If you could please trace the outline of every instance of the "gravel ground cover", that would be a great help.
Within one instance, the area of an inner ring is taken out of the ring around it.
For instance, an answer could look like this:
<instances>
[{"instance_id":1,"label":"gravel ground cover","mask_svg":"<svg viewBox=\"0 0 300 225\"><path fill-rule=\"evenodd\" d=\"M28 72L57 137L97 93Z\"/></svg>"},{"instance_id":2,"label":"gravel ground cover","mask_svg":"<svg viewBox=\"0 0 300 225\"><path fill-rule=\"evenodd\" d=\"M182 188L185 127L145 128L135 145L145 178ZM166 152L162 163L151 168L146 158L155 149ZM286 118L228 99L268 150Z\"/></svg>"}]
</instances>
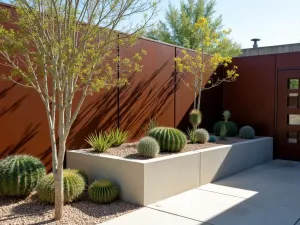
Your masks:
<instances>
[{"instance_id":1,"label":"gravel ground cover","mask_svg":"<svg viewBox=\"0 0 300 225\"><path fill-rule=\"evenodd\" d=\"M122 145L119 147L114 148L110 148L104 153L98 153L93 151L95 150L91 149L86 149L86 151L97 154L105 154L117 156L125 158L135 159L146 160L147 158L142 157L138 155L137 148L138 141L133 143L126 143ZM189 142L186 146L180 153L192 151L202 149L229 144L245 141L245 139L243 139L235 137L228 137L227 140L219 140L218 139L216 143L210 143L208 142L204 144L189 144ZM160 152L158 156L159 157L161 157L174 154L179 154L177 153L172 153Z\"/></svg>"},{"instance_id":2,"label":"gravel ground cover","mask_svg":"<svg viewBox=\"0 0 300 225\"><path fill-rule=\"evenodd\" d=\"M100 223L133 211L142 207L130 203L119 201L106 205L94 203L87 199L86 195L82 197L81 201L76 202L64 206L64 214L63 219L58 222L54 221L53 218L54 207L55 206L41 203L35 193L25 199L9 198L0 196L0 225L30 225L47 224L60 225L62 224L79 225L83 224L92 225Z\"/></svg>"}]
</instances>

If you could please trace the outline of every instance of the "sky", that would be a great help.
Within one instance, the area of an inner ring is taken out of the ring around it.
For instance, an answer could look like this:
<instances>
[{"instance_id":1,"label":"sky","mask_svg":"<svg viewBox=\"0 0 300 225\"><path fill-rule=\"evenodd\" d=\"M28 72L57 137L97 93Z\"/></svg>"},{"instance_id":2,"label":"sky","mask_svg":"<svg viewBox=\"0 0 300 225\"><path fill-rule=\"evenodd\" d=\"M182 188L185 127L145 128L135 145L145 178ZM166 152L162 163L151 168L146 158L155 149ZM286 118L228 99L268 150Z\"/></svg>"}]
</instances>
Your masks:
<instances>
[{"instance_id":1,"label":"sky","mask_svg":"<svg viewBox=\"0 0 300 225\"><path fill-rule=\"evenodd\" d=\"M221 0L217 0L216 15L222 15L225 28L230 28L233 30L231 36L235 41L241 44L242 48L252 48L253 42L249 41L253 38L260 38L261 40L258 44L260 47L267 46L287 44L300 42L300 0ZM164 20L165 11L168 7L169 1L176 6L180 6L180 0L161 0L159 7L160 10L157 16L154 20L156 21L160 20ZM0 0L0 1L9 2L6 0Z\"/></svg>"},{"instance_id":2,"label":"sky","mask_svg":"<svg viewBox=\"0 0 300 225\"><path fill-rule=\"evenodd\" d=\"M267 46L287 44L300 42L300 0L221 0L217 0L216 14L223 16L223 23L226 28L230 28L233 30L231 36L234 40L242 45L242 48L252 48L253 44L250 40L253 38L260 38L261 40L258 44L260 47ZM169 0L163 0L160 4L161 11L156 19L164 19L164 12L168 7ZM171 3L179 6L181 0L172 0Z\"/></svg>"}]
</instances>

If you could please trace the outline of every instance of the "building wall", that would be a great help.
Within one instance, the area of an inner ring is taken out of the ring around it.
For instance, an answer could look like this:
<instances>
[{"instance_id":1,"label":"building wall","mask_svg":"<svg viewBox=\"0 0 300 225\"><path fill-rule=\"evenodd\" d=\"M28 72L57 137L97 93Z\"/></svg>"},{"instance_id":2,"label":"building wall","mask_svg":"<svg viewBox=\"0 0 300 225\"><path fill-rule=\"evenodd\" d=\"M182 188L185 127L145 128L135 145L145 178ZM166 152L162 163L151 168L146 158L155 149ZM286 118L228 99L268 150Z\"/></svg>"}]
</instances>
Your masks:
<instances>
[{"instance_id":1,"label":"building wall","mask_svg":"<svg viewBox=\"0 0 300 225\"><path fill-rule=\"evenodd\" d=\"M300 52L290 53L267 55L234 58L233 63L239 67L238 72L240 75L237 82L223 84L223 108L232 111L232 119L241 126L249 124L255 128L258 135L269 136L275 136L276 130L276 114L277 108L276 104L277 84L277 70L286 70L296 68L300 68Z\"/></svg>"}]
</instances>

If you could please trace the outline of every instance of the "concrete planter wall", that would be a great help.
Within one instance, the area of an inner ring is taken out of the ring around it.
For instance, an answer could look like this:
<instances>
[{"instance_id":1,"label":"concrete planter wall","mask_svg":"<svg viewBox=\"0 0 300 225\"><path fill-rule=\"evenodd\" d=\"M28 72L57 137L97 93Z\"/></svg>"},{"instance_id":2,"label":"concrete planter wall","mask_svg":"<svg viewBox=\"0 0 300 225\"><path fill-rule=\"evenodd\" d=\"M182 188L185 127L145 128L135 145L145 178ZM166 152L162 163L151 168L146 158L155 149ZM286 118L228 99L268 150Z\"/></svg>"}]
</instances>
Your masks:
<instances>
[{"instance_id":1,"label":"concrete planter wall","mask_svg":"<svg viewBox=\"0 0 300 225\"><path fill-rule=\"evenodd\" d=\"M119 157L102 154L95 154L80 150L67 151L67 167L81 169L88 175L90 181L98 179L107 178L117 183L121 189L121 199L141 205L147 205L163 199L194 188L204 184L209 183L265 162L272 160L273 154L273 142L272 138L266 137L237 143L230 145L226 145L163 157L145 160L141 160L127 159Z\"/></svg>"}]
</instances>

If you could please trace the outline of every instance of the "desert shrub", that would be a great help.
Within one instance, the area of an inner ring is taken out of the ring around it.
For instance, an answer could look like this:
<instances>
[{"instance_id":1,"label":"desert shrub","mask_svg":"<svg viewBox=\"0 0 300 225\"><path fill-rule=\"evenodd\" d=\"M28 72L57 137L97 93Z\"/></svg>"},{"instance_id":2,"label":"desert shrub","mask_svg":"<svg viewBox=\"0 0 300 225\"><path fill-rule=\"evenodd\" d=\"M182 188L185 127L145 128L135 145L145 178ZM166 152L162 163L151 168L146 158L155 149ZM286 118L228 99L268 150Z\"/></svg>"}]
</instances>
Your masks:
<instances>
[{"instance_id":1,"label":"desert shrub","mask_svg":"<svg viewBox=\"0 0 300 225\"><path fill-rule=\"evenodd\" d=\"M153 158L157 156L160 150L159 145L155 139L151 137L143 137L138 144L137 148L139 155L140 155L147 158Z\"/></svg>"},{"instance_id":2,"label":"desert shrub","mask_svg":"<svg viewBox=\"0 0 300 225\"><path fill-rule=\"evenodd\" d=\"M241 138L248 139L253 139L255 136L255 130L250 126L244 126L240 129L239 133L239 137Z\"/></svg>"},{"instance_id":3,"label":"desert shrub","mask_svg":"<svg viewBox=\"0 0 300 225\"><path fill-rule=\"evenodd\" d=\"M108 180L100 180L93 182L89 187L88 191L89 197L90 197L92 201L99 203L109 203L113 201L118 197L119 191L119 190L115 184Z\"/></svg>"},{"instance_id":4,"label":"desert shrub","mask_svg":"<svg viewBox=\"0 0 300 225\"><path fill-rule=\"evenodd\" d=\"M217 137L213 135L210 135L208 142L212 143L216 143L217 141Z\"/></svg>"},{"instance_id":5,"label":"desert shrub","mask_svg":"<svg viewBox=\"0 0 300 225\"><path fill-rule=\"evenodd\" d=\"M172 152L180 152L185 146L187 142L185 134L179 130L175 128L165 127L158 127L151 130L150 131L148 135L154 138L159 143L160 149L161 151Z\"/></svg>"},{"instance_id":6,"label":"desert shrub","mask_svg":"<svg viewBox=\"0 0 300 225\"><path fill-rule=\"evenodd\" d=\"M209 134L208 131L202 128L201 129L197 129L195 132L196 138L198 143L202 143L203 144L207 142L209 138Z\"/></svg>"},{"instance_id":7,"label":"desert shrub","mask_svg":"<svg viewBox=\"0 0 300 225\"><path fill-rule=\"evenodd\" d=\"M227 137L234 137L238 135L238 129L237 125L233 122L232 121L228 121L226 124L227 133L226 134ZM224 121L220 121L218 122L214 125L213 130L215 134L215 135L220 136L221 130L222 127L225 122Z\"/></svg>"},{"instance_id":8,"label":"desert shrub","mask_svg":"<svg viewBox=\"0 0 300 225\"><path fill-rule=\"evenodd\" d=\"M26 196L30 194L36 186L40 179L46 175L46 170L42 162L38 159L32 156L24 155L11 155L0 161L0 194L6 196Z\"/></svg>"},{"instance_id":9,"label":"desert shrub","mask_svg":"<svg viewBox=\"0 0 300 225\"><path fill-rule=\"evenodd\" d=\"M112 138L111 140L110 136L105 133L101 132L97 133L93 133L91 134L85 139L88 144L98 152L102 153L106 151L107 149L111 147L112 143Z\"/></svg>"},{"instance_id":10,"label":"desert shrub","mask_svg":"<svg viewBox=\"0 0 300 225\"><path fill-rule=\"evenodd\" d=\"M189 139L191 144L193 144L197 143L197 138L196 133L194 129L190 130L189 127L187 131L188 137Z\"/></svg>"},{"instance_id":11,"label":"desert shrub","mask_svg":"<svg viewBox=\"0 0 300 225\"><path fill-rule=\"evenodd\" d=\"M129 133L128 131L123 131L118 128L117 129L111 130L108 135L109 139L110 138L112 148L113 147L117 147L121 145L128 139Z\"/></svg>"},{"instance_id":12,"label":"desert shrub","mask_svg":"<svg viewBox=\"0 0 300 225\"><path fill-rule=\"evenodd\" d=\"M64 199L64 203L69 203L74 201L78 199L82 194L85 188L85 183L84 178L73 170L72 170L67 169L63 171L63 177ZM53 204L55 200L55 190L54 177L53 173L51 173L41 179L36 188L39 199L44 202Z\"/></svg>"},{"instance_id":13,"label":"desert shrub","mask_svg":"<svg viewBox=\"0 0 300 225\"><path fill-rule=\"evenodd\" d=\"M189 116L189 120L193 127L194 132L196 129L200 124L202 120L202 115L201 111L194 109L190 112Z\"/></svg>"}]
</instances>

